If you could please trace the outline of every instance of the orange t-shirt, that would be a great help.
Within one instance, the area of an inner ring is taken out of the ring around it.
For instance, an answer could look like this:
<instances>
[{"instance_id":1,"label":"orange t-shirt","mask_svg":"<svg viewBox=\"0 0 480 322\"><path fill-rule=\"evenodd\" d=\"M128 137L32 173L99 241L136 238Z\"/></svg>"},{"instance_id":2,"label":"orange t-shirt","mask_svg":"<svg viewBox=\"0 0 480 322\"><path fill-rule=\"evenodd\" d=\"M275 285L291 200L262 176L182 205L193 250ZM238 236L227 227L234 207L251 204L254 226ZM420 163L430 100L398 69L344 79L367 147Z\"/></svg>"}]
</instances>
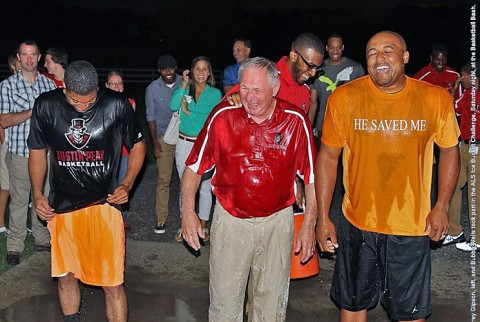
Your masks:
<instances>
[{"instance_id":1,"label":"orange t-shirt","mask_svg":"<svg viewBox=\"0 0 480 322\"><path fill-rule=\"evenodd\" d=\"M322 143L328 146L343 148L343 157L345 194L342 206L346 218L356 227L363 230L387 234L414 236L425 235L426 218L431 209L430 193L431 187L434 142L444 148L455 146L458 142L459 130L455 117L452 98L446 91L438 87L407 77L406 87L397 94L387 94L380 91L368 75L338 88L328 100L322 134Z\"/></svg>"}]
</instances>

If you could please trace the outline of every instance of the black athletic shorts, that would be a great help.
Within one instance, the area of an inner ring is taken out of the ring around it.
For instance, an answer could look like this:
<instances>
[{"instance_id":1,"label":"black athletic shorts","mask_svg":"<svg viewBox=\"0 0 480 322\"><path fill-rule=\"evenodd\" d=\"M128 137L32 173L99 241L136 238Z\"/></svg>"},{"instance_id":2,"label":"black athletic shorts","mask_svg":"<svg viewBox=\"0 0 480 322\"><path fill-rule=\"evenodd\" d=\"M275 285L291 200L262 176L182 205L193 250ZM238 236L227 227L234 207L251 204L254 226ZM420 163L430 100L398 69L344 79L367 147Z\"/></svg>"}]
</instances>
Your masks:
<instances>
[{"instance_id":1,"label":"black athletic shorts","mask_svg":"<svg viewBox=\"0 0 480 322\"><path fill-rule=\"evenodd\" d=\"M358 311L374 308L378 301L379 294L381 294L381 301L390 318L397 320L411 320L424 318L431 314L430 291L431 265L430 252L430 240L428 236L408 236L388 235L360 230L348 222L343 215L337 228L337 233L339 246L337 256L331 291L331 297L337 306L348 311Z\"/></svg>"}]
</instances>

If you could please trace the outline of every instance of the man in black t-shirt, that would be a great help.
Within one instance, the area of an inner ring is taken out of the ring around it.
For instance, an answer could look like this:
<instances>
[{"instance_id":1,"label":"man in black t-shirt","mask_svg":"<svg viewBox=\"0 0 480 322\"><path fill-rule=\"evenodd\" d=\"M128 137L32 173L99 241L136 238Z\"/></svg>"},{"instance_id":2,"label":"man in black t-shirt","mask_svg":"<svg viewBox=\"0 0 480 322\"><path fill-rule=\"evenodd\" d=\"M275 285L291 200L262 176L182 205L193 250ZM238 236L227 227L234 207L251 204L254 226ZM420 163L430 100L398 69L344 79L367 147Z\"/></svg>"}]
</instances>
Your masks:
<instances>
[{"instance_id":1,"label":"man in black t-shirt","mask_svg":"<svg viewBox=\"0 0 480 322\"><path fill-rule=\"evenodd\" d=\"M98 75L94 67L86 61L75 61L68 66L65 73L65 89L58 89L39 96L34 105L28 144L30 151L29 170L35 207L40 218L47 221L52 238L52 277L59 277L59 297L65 321L79 321L80 295L78 279L87 284L102 286L105 293L108 320L127 321L127 301L123 286L125 248L122 216L116 207L128 201L128 194L143 163L145 152L145 143L133 111L125 95L106 89L98 89ZM131 149L126 177L121 183L117 183L116 178L123 142ZM47 166L46 152L50 149L51 189L48 199L41 193Z\"/></svg>"}]
</instances>

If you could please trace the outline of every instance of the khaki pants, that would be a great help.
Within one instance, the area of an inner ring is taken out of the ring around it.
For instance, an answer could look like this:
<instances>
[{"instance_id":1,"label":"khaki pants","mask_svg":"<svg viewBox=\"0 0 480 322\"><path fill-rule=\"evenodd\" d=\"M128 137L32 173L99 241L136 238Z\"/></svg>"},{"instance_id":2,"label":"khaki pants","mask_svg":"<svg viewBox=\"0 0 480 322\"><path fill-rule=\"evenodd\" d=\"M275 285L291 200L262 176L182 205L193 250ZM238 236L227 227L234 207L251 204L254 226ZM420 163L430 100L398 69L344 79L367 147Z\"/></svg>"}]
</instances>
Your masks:
<instances>
[{"instance_id":1,"label":"khaki pants","mask_svg":"<svg viewBox=\"0 0 480 322\"><path fill-rule=\"evenodd\" d=\"M467 193L469 217L471 221L471 195L470 197L471 187L470 176L472 169L472 156L469 152L469 145L461 142L459 146L460 156L460 170L459 177L451 202L449 209L449 222L450 226L449 231L449 235L456 236L460 234L463 229L460 223L462 200L462 187L467 185ZM476 177L475 184L476 198L475 196L476 221L475 226L476 234L475 243L480 244L480 230L479 232L480 210L480 157L478 153L475 157L475 170L474 172Z\"/></svg>"},{"instance_id":2,"label":"khaki pants","mask_svg":"<svg viewBox=\"0 0 480 322\"><path fill-rule=\"evenodd\" d=\"M292 207L288 207L267 217L242 219L229 215L221 205L217 203L213 216L210 245L210 297L209 322L242 322L245 291L249 274L252 281L253 322L264 322L285 321L288 301L289 279L294 228Z\"/></svg>"},{"instance_id":3,"label":"khaki pants","mask_svg":"<svg viewBox=\"0 0 480 322\"><path fill-rule=\"evenodd\" d=\"M9 190L9 175L7 167L5 161L8 147L8 143L6 140L1 144L0 151L0 188L3 190Z\"/></svg>"},{"instance_id":4,"label":"khaki pants","mask_svg":"<svg viewBox=\"0 0 480 322\"><path fill-rule=\"evenodd\" d=\"M156 160L157 173L156 190L156 209L157 223L165 223L167 219L168 213L169 198L170 188L170 183L172 175L174 161L175 151L175 145L171 145L167 144L163 141L163 135L156 137L161 146L162 150L162 157Z\"/></svg>"},{"instance_id":5,"label":"khaki pants","mask_svg":"<svg viewBox=\"0 0 480 322\"><path fill-rule=\"evenodd\" d=\"M28 207L30 200L30 194L31 188L28 170L28 158L24 157L8 152L6 156L6 162L10 177L10 207L9 225L10 233L7 239L7 251L23 252L25 239L27 234L27 221ZM45 224L39 221L32 203L31 213L32 227L32 232L36 245L45 245L50 243L50 236ZM44 189L44 193L47 197L50 189L47 179Z\"/></svg>"}]
</instances>

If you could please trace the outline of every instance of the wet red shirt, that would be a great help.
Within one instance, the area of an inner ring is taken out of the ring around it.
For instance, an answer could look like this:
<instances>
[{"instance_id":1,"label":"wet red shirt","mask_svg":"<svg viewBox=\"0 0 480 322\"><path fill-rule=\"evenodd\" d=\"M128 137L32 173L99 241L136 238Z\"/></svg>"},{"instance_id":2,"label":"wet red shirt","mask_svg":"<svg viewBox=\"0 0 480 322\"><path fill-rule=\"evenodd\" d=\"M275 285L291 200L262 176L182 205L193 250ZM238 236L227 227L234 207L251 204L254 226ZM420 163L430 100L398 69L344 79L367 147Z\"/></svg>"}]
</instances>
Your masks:
<instances>
[{"instance_id":1,"label":"wet red shirt","mask_svg":"<svg viewBox=\"0 0 480 322\"><path fill-rule=\"evenodd\" d=\"M311 126L305 112L287 102L278 99L275 109L271 117L260 124L255 123L247 114L243 107L230 106L227 102L222 102L211 113L197 139L186 163L198 175L216 167L211 183L218 202L233 216L241 218L262 217L268 216L295 203L295 178L297 174L308 184L314 182L315 145L311 135Z\"/></svg>"}]
</instances>

